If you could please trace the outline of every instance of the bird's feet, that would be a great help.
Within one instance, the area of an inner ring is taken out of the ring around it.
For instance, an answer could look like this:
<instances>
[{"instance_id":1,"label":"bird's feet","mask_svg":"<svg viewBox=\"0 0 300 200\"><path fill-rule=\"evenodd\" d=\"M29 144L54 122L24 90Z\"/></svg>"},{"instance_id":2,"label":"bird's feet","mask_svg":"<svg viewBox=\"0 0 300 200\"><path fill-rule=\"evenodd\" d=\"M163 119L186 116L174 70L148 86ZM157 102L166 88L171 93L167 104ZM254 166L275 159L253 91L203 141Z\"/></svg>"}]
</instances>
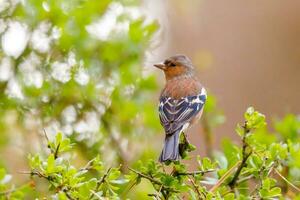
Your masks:
<instances>
[{"instance_id":1,"label":"bird's feet","mask_svg":"<svg viewBox=\"0 0 300 200\"><path fill-rule=\"evenodd\" d=\"M183 159L187 157L188 153L189 152L190 152L196 149L195 146L190 143L188 139L186 134L183 131L181 135L180 135L179 152L180 155Z\"/></svg>"}]
</instances>

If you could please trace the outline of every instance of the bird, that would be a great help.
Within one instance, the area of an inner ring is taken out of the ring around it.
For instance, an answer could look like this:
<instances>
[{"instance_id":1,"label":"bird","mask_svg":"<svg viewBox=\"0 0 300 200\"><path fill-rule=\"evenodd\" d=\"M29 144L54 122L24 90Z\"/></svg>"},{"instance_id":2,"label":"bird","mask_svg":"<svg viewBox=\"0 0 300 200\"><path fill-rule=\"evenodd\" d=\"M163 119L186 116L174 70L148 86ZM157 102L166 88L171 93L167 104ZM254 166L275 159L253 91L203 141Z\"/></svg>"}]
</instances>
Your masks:
<instances>
[{"instance_id":1,"label":"bird","mask_svg":"<svg viewBox=\"0 0 300 200\"><path fill-rule=\"evenodd\" d=\"M205 102L207 98L207 94L205 89L199 81L195 73L194 67L190 59L184 55L179 54L165 59L163 63L153 65L164 72L166 82L164 87L161 92L159 100L159 107L158 109L160 122L164 129L165 133L164 147L163 148L158 161L162 163L177 161L183 157L183 152L184 148L181 144L181 135L182 133L184 138L188 144L188 142L185 131L193 124L199 120L202 114Z\"/></svg>"}]
</instances>

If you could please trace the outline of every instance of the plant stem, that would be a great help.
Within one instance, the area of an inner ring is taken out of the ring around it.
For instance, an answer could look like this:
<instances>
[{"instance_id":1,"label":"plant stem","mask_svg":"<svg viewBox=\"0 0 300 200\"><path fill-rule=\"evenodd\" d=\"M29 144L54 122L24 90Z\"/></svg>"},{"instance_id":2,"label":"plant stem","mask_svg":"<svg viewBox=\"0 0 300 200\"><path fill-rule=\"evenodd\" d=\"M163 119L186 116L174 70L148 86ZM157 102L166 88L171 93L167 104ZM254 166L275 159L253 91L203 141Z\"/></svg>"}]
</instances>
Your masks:
<instances>
[{"instance_id":1,"label":"plant stem","mask_svg":"<svg viewBox=\"0 0 300 200\"><path fill-rule=\"evenodd\" d=\"M278 175L287 183L294 189L298 192L300 192L300 189L288 180L276 169L274 167L274 170L276 173Z\"/></svg>"},{"instance_id":2,"label":"plant stem","mask_svg":"<svg viewBox=\"0 0 300 200\"><path fill-rule=\"evenodd\" d=\"M231 189L235 189L234 188L236 184L240 174L242 170L246 165L246 163L248 159L252 153L253 152L246 152L248 145L246 141L246 138L250 131L250 130L247 126L247 122L246 120L243 127L244 131L244 132L242 140L243 145L242 148L242 155L243 157L241 163L239 167L234 175L233 179L230 181L228 185L229 185Z\"/></svg>"},{"instance_id":3,"label":"plant stem","mask_svg":"<svg viewBox=\"0 0 300 200\"><path fill-rule=\"evenodd\" d=\"M59 150L60 146L60 143L58 143L57 148L55 150L54 154L54 158L57 159L58 157Z\"/></svg>"},{"instance_id":4,"label":"plant stem","mask_svg":"<svg viewBox=\"0 0 300 200\"><path fill-rule=\"evenodd\" d=\"M203 195L205 200L205 195L200 192L198 187L199 187L194 181L192 178L189 178L189 180L192 184L198 195L198 199L200 200L203 199Z\"/></svg>"},{"instance_id":5,"label":"plant stem","mask_svg":"<svg viewBox=\"0 0 300 200\"><path fill-rule=\"evenodd\" d=\"M155 179L151 177L136 170L129 167L128 168L129 170L139 175L139 176L149 180L150 182L155 184L158 185L162 186L162 190L163 189L170 192L177 192L175 193L180 192L172 188L166 186L165 187L163 183L158 180Z\"/></svg>"},{"instance_id":6,"label":"plant stem","mask_svg":"<svg viewBox=\"0 0 300 200\"><path fill-rule=\"evenodd\" d=\"M238 179L237 184L241 183L250 179L254 177L254 175L252 174L248 176L240 179Z\"/></svg>"},{"instance_id":7,"label":"plant stem","mask_svg":"<svg viewBox=\"0 0 300 200\"><path fill-rule=\"evenodd\" d=\"M106 178L109 174L111 170L111 169L110 167L107 171L97 183L95 190L97 192L100 188L102 184L103 183L104 183ZM93 193L92 193L89 198L90 199L92 199L93 198L95 194Z\"/></svg>"},{"instance_id":8,"label":"plant stem","mask_svg":"<svg viewBox=\"0 0 300 200\"><path fill-rule=\"evenodd\" d=\"M208 191L213 192L230 176L236 167L240 165L241 161L239 161L231 167L219 180L216 184L217 185L215 185Z\"/></svg>"},{"instance_id":9,"label":"plant stem","mask_svg":"<svg viewBox=\"0 0 300 200\"><path fill-rule=\"evenodd\" d=\"M214 169L207 169L209 170L200 171L186 172L177 172L176 174L177 176L190 175L194 176L195 175L199 174L204 175L206 173L213 172L216 170Z\"/></svg>"},{"instance_id":10,"label":"plant stem","mask_svg":"<svg viewBox=\"0 0 300 200\"><path fill-rule=\"evenodd\" d=\"M75 199L69 194L67 190L63 190L64 194L66 195L68 199L73 200Z\"/></svg>"},{"instance_id":11,"label":"plant stem","mask_svg":"<svg viewBox=\"0 0 300 200\"><path fill-rule=\"evenodd\" d=\"M232 190L235 186L237 182L239 176L243 168L245 167L247 159L248 159L251 154L252 153L250 153L246 154L243 158L243 160L242 160L240 165L239 166L239 167L234 175L233 179L230 181L228 185L229 185Z\"/></svg>"},{"instance_id":12,"label":"plant stem","mask_svg":"<svg viewBox=\"0 0 300 200\"><path fill-rule=\"evenodd\" d=\"M148 194L149 197L153 197L158 200L162 199L161 198L158 194Z\"/></svg>"}]
</instances>

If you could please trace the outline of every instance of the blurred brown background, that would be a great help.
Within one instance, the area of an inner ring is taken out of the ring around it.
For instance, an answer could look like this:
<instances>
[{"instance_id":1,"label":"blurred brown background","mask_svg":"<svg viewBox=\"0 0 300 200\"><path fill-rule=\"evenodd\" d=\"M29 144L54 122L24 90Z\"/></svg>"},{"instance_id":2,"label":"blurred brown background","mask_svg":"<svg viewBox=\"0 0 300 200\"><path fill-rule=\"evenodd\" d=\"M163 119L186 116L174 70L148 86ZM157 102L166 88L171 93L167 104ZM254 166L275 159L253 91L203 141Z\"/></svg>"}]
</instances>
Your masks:
<instances>
[{"instance_id":1,"label":"blurred brown background","mask_svg":"<svg viewBox=\"0 0 300 200\"><path fill-rule=\"evenodd\" d=\"M296 114L300 113L299 99L300 95L300 70L299 66L300 60L300 1L264 0L241 1L237 0L222 1L202 0L169 0L165 5L165 13L162 13L162 20L168 24L163 26L165 34L162 43L168 42L167 49L156 57L162 58L179 53L183 53L191 57L194 63L199 69L199 76L203 84L217 97L219 107L224 110L226 122L216 130L215 143L219 144L221 138L226 137L237 139L234 129L237 122L242 122L243 113L250 104L266 115L269 122L275 117L280 117L289 112ZM203 138L198 137L201 127L199 126L190 131L193 143L198 143L199 150L202 155L204 151L202 142Z\"/></svg>"}]
</instances>

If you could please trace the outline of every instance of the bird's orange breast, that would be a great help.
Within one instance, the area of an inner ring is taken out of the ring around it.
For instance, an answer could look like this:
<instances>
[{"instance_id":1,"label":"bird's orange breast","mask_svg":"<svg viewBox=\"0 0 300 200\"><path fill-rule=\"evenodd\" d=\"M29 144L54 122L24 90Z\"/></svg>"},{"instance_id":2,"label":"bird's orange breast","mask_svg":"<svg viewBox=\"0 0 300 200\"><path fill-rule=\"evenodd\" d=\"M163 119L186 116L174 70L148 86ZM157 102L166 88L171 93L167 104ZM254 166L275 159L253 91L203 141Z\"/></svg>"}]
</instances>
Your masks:
<instances>
[{"instance_id":1,"label":"bird's orange breast","mask_svg":"<svg viewBox=\"0 0 300 200\"><path fill-rule=\"evenodd\" d=\"M183 97L189 96L193 96L198 95L201 90L202 87L199 81L194 77L181 77L183 78L178 78L170 80L167 81L166 85L161 94L162 97L170 97L175 99L179 99Z\"/></svg>"}]
</instances>

